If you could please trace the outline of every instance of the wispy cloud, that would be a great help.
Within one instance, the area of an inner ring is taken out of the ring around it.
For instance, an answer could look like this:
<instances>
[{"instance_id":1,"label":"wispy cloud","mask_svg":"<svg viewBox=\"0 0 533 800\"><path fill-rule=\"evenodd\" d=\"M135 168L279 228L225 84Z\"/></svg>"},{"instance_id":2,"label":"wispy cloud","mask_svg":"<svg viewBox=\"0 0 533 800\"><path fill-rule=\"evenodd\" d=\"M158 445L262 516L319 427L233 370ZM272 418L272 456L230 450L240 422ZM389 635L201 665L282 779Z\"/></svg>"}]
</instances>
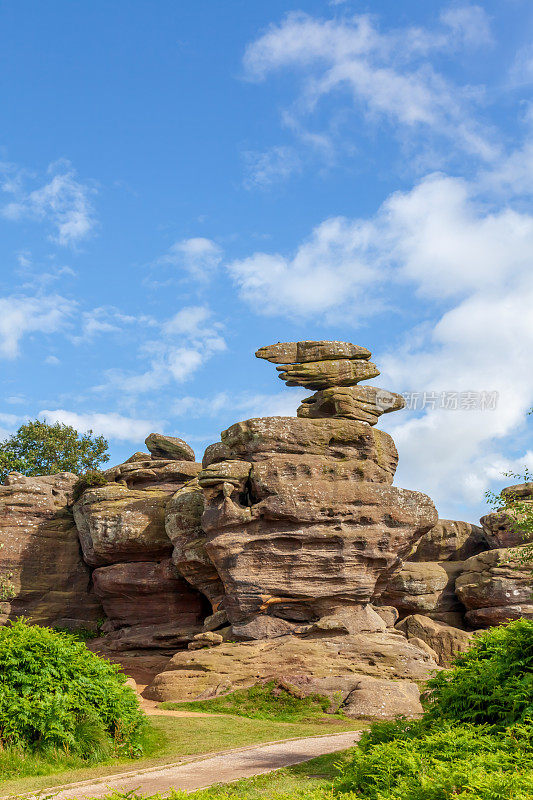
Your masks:
<instances>
[{"instance_id":1,"label":"wispy cloud","mask_svg":"<svg viewBox=\"0 0 533 800\"><path fill-rule=\"evenodd\" d=\"M246 77L260 82L274 72L293 70L301 77L300 90L289 112L285 111L294 128L305 131L304 119L310 119L327 97L335 98L338 107L343 98L351 98L351 107L368 120L390 121L390 130L402 136L424 136L427 144L428 136L453 142L454 148L488 161L498 156L499 148L489 127L481 125L472 115L471 109L483 96L480 89L452 84L434 68L428 57L430 53L442 51L453 53L457 48L487 45L491 40L488 17L480 5L454 6L441 14L440 22L433 29L409 26L401 29L381 30L371 15L337 16L331 19L321 19L302 12L291 12L278 24L273 24L246 48L243 61ZM325 138L337 135L330 129Z\"/></svg>"},{"instance_id":2,"label":"wispy cloud","mask_svg":"<svg viewBox=\"0 0 533 800\"><path fill-rule=\"evenodd\" d=\"M64 329L68 321L74 313L77 304L73 301L59 295L41 295L35 296L11 295L0 298L0 357L11 359L16 358L20 351L20 343L23 338L34 333L52 334Z\"/></svg>"},{"instance_id":3,"label":"wispy cloud","mask_svg":"<svg viewBox=\"0 0 533 800\"><path fill-rule=\"evenodd\" d=\"M246 188L268 188L277 183L300 171L302 166L302 161L295 148L288 146L275 146L263 152L247 151L243 154L247 173L244 184Z\"/></svg>"},{"instance_id":4,"label":"wispy cloud","mask_svg":"<svg viewBox=\"0 0 533 800\"><path fill-rule=\"evenodd\" d=\"M213 240L201 237L193 237L175 242L169 249L167 253L156 259L151 266L156 275L161 269L171 267L176 273L185 273L196 280L205 281L211 276L221 262L222 256L222 249Z\"/></svg>"},{"instance_id":5,"label":"wispy cloud","mask_svg":"<svg viewBox=\"0 0 533 800\"><path fill-rule=\"evenodd\" d=\"M212 313L207 306L186 306L171 318L158 324L160 334L159 338L146 340L141 346L139 352L140 358L148 361L148 369L141 373L126 373L122 370L108 370L106 382L96 387L94 391L105 392L113 391L119 387L124 394L132 396L165 386L173 380L179 383L187 380L207 361L214 355L227 349L220 323L213 319Z\"/></svg>"},{"instance_id":6,"label":"wispy cloud","mask_svg":"<svg viewBox=\"0 0 533 800\"><path fill-rule=\"evenodd\" d=\"M78 179L75 171L68 162L62 161L50 166L49 171L51 176L47 182L37 188L28 191L26 187L29 182L24 172L14 173L13 169L3 171L8 173L2 187L4 192L14 195L14 199L1 207L0 212L6 219L15 220L32 219L50 224L55 232L52 236L53 240L63 246L73 246L89 236L95 230L96 220L91 198L95 191L94 187L84 184Z\"/></svg>"}]
</instances>

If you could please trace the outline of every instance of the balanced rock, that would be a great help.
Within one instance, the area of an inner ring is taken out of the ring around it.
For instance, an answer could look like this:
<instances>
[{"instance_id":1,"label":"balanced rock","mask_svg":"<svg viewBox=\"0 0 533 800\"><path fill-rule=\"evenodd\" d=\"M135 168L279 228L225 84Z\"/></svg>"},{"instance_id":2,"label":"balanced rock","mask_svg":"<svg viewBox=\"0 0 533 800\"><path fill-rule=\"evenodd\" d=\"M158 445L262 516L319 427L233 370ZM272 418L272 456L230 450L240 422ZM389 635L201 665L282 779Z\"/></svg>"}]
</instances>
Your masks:
<instances>
[{"instance_id":1,"label":"balanced rock","mask_svg":"<svg viewBox=\"0 0 533 800\"><path fill-rule=\"evenodd\" d=\"M256 357L278 364L292 364L341 359L369 359L372 353L365 348L348 342L332 341L312 341L307 341L278 343L260 348L255 353Z\"/></svg>"},{"instance_id":2,"label":"balanced rock","mask_svg":"<svg viewBox=\"0 0 533 800\"><path fill-rule=\"evenodd\" d=\"M351 419L367 422L371 425L375 425L382 414L398 410L404 407L405 401L401 395L369 386L342 387L334 386L317 392L310 397L303 400L297 411L297 417L316 419L322 418Z\"/></svg>"},{"instance_id":3,"label":"balanced rock","mask_svg":"<svg viewBox=\"0 0 533 800\"><path fill-rule=\"evenodd\" d=\"M356 384L363 380L371 379L380 374L375 364L366 360L357 360L341 359L320 361L292 365L288 364L276 367L279 373L278 377L289 386L301 386L311 389L319 390L331 387L348 387Z\"/></svg>"},{"instance_id":4,"label":"balanced rock","mask_svg":"<svg viewBox=\"0 0 533 800\"><path fill-rule=\"evenodd\" d=\"M224 607L239 638L278 637L291 632L320 636L368 630L381 630L385 623L376 613L365 610L402 564L418 539L436 523L436 511L428 496L391 486L397 462L397 453L392 438L361 419L282 417L253 419L234 424L220 435L226 458L221 461L214 445L197 480L204 494L205 509L202 518L205 550L225 587ZM302 342L263 347L256 355L274 361L286 359L290 373L316 371L339 378L339 363L353 385L356 369L375 369L368 360L369 352L346 343ZM372 387L368 396L376 403L378 390Z\"/></svg>"},{"instance_id":5,"label":"balanced rock","mask_svg":"<svg viewBox=\"0 0 533 800\"><path fill-rule=\"evenodd\" d=\"M41 625L53 625L64 619L70 620L69 627L90 627L101 615L101 607L90 587L90 572L81 557L76 527L66 506L77 477L69 473L62 473L52 476L27 477L13 472L0 488L0 576L10 586L12 595L2 605L2 620L23 615Z\"/></svg>"},{"instance_id":6,"label":"balanced rock","mask_svg":"<svg viewBox=\"0 0 533 800\"><path fill-rule=\"evenodd\" d=\"M499 624L522 617L533 619L533 577L530 565L525 562L522 555L527 545L522 545L511 549L505 548L487 551L467 559L464 563L464 570L456 579L456 591L459 598L467 609L466 620L472 627L479 628Z\"/></svg>"},{"instance_id":7,"label":"balanced rock","mask_svg":"<svg viewBox=\"0 0 533 800\"><path fill-rule=\"evenodd\" d=\"M156 433L151 433L145 440L145 444L153 457L159 459L171 459L187 461L195 461L195 454L191 447L183 440L179 438Z\"/></svg>"}]
</instances>

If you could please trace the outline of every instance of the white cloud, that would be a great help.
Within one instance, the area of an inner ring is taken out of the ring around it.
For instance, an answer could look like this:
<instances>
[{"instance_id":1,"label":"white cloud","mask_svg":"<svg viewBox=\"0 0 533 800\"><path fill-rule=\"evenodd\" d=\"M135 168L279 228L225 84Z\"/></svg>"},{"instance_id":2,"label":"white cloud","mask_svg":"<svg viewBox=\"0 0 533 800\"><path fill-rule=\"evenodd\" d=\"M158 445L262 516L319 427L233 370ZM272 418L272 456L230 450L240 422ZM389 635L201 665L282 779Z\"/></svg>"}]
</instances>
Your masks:
<instances>
[{"instance_id":1,"label":"white cloud","mask_svg":"<svg viewBox=\"0 0 533 800\"><path fill-rule=\"evenodd\" d=\"M483 490L494 480L494 465L508 463L506 440L523 429L527 410L533 405L533 374L530 367L533 348L533 215L512 207L509 201L497 208L476 194L480 184L438 174L419 182L411 191L393 193L370 220L331 219L321 224L291 258L280 254L258 253L228 266L242 296L256 311L283 316L356 324L378 308L382 291L394 299L394 288L415 292L426 306L420 323L377 361L383 373L378 385L397 391L497 391L500 397L496 411L428 410L414 417L405 412L384 417L382 426L394 433L400 452L399 485L426 490L439 503L441 514L453 514L458 505L481 503Z\"/></svg>"},{"instance_id":2,"label":"white cloud","mask_svg":"<svg viewBox=\"0 0 533 800\"><path fill-rule=\"evenodd\" d=\"M60 422L73 427L80 432L92 430L95 435L102 435L106 438L118 441L126 441L138 443L142 442L151 431L165 429L165 420L153 420L129 418L116 413L79 413L61 409L50 410L44 409L38 413L38 418L43 419L50 423Z\"/></svg>"},{"instance_id":3,"label":"white cloud","mask_svg":"<svg viewBox=\"0 0 533 800\"><path fill-rule=\"evenodd\" d=\"M233 393L221 392L207 398L187 396L178 399L173 406L173 413L177 416L184 416L197 418L218 416L229 412L233 415L239 413L248 418L275 416L294 416L297 408L303 398L309 396L309 390L298 388L294 388L271 394L247 392L237 396Z\"/></svg>"},{"instance_id":4,"label":"white cloud","mask_svg":"<svg viewBox=\"0 0 533 800\"><path fill-rule=\"evenodd\" d=\"M173 381L182 382L187 380L208 360L215 354L226 350L226 343L222 334L222 326L212 319L212 312L205 306L186 306L171 318L160 324L160 338L147 340L140 346L140 356L148 360L149 368L141 374L128 374L121 370L109 370L106 376L106 382L96 387L95 391L113 391L119 388L126 395L134 395L154 390L154 387L160 388Z\"/></svg>"},{"instance_id":5,"label":"white cloud","mask_svg":"<svg viewBox=\"0 0 533 800\"><path fill-rule=\"evenodd\" d=\"M275 146L263 152L246 151L243 155L248 173L244 183L246 188L268 188L276 183L284 180L301 169L301 160L295 149L289 146Z\"/></svg>"},{"instance_id":6,"label":"white cloud","mask_svg":"<svg viewBox=\"0 0 533 800\"><path fill-rule=\"evenodd\" d=\"M157 259L153 264L155 268L168 266L186 271L194 278L198 280L205 280L211 276L218 266L222 257L222 250L214 241L201 237L193 237L174 243L166 254Z\"/></svg>"},{"instance_id":7,"label":"white cloud","mask_svg":"<svg viewBox=\"0 0 533 800\"><path fill-rule=\"evenodd\" d=\"M434 70L427 57L431 51L443 50L452 52L459 46L486 43L490 36L487 16L479 6L467 6L447 11L442 16L440 28L434 30L412 27L381 32L370 15L344 16L332 19L319 19L302 12L290 12L279 25L272 25L246 48L243 60L246 76L252 80L262 80L275 71L291 69L302 75L302 86L291 115L293 119L303 119L315 112L321 100L333 94L337 100L346 93L350 94L354 105L367 119L387 120L405 133L425 133L452 141L455 147L479 158L491 160L499 153L490 133L471 117L471 109L480 94L480 89L452 85Z\"/></svg>"},{"instance_id":8,"label":"white cloud","mask_svg":"<svg viewBox=\"0 0 533 800\"><path fill-rule=\"evenodd\" d=\"M59 295L26 296L20 295L13 295L0 298L0 357L12 359L18 356L20 343L25 336L35 333L49 334L62 330L68 320L74 312L76 303Z\"/></svg>"},{"instance_id":9,"label":"white cloud","mask_svg":"<svg viewBox=\"0 0 533 800\"><path fill-rule=\"evenodd\" d=\"M51 172L56 172L50 180L40 187L31 191L24 191L22 178L16 181L11 180L8 184L4 183L4 190L15 194L15 199L1 208L1 213L6 219L17 220L28 218L48 222L54 226L56 232L53 238L60 245L74 245L89 235L96 225L94 210L90 198L95 190L77 180L75 171L65 162L50 166Z\"/></svg>"}]
</instances>

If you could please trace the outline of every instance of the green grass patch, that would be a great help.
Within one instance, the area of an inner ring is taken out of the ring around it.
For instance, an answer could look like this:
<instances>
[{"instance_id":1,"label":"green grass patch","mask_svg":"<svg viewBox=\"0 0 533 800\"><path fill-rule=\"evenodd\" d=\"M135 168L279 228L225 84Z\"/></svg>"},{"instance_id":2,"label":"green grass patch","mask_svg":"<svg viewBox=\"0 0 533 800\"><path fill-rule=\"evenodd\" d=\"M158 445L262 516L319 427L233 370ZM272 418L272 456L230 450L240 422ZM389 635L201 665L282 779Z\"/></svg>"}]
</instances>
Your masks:
<instances>
[{"instance_id":1,"label":"green grass patch","mask_svg":"<svg viewBox=\"0 0 533 800\"><path fill-rule=\"evenodd\" d=\"M290 723L230 716L206 717L175 717L151 716L149 729L143 742L144 757L133 759L124 757L105 760L96 764L89 764L74 756L69 758L63 754L49 760L30 759L25 762L16 760L13 753L6 757L6 770L2 776L0 761L1 795L29 793L56 786L137 769L177 762L182 757L220 751L279 740L361 729L364 725L354 720L328 719L311 723ZM15 765L19 771L16 778L9 769Z\"/></svg>"},{"instance_id":2,"label":"green grass patch","mask_svg":"<svg viewBox=\"0 0 533 800\"><path fill-rule=\"evenodd\" d=\"M326 697L316 694L305 697L298 697L287 688L272 681L267 683L236 691L216 698L200 701L174 703L170 702L161 703L159 707L164 709L183 710L236 715L255 719L270 720L284 722L300 722L311 721L324 718L331 706L331 701ZM344 715L337 713L331 716L344 720Z\"/></svg>"}]
</instances>

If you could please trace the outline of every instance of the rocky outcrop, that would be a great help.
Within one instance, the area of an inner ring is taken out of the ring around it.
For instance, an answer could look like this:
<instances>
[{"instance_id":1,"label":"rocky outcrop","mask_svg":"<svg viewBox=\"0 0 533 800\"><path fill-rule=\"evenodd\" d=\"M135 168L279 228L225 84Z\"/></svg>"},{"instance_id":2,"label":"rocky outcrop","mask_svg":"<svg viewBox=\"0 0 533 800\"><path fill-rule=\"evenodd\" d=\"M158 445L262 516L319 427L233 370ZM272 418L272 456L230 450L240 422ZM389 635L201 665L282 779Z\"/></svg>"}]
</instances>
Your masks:
<instances>
[{"instance_id":1,"label":"rocky outcrop","mask_svg":"<svg viewBox=\"0 0 533 800\"><path fill-rule=\"evenodd\" d=\"M102 613L101 607L92 590L90 571L83 561L74 520L66 507L76 476L69 473L61 473L53 476L27 477L13 472L0 489L0 575L9 590L2 609L3 620L23 615L40 624L76 627L93 627Z\"/></svg>"},{"instance_id":2,"label":"rocky outcrop","mask_svg":"<svg viewBox=\"0 0 533 800\"><path fill-rule=\"evenodd\" d=\"M144 696L153 700L186 700L205 699L262 682L273 681L289 684L304 695L316 693L328 696L350 716L387 718L402 712L412 717L421 711L415 682L428 678L437 667L427 653L411 644L398 632L380 633L309 638L286 635L279 638L239 643L227 643L211 648L177 653L144 692Z\"/></svg>"},{"instance_id":3,"label":"rocky outcrop","mask_svg":"<svg viewBox=\"0 0 533 800\"><path fill-rule=\"evenodd\" d=\"M473 633L462 630L435 620L423 615L417 614L408 616L397 624L397 629L401 630L407 637L409 643L420 647L420 642L424 642L430 650L438 664L445 667L450 665L455 657L469 648L471 644Z\"/></svg>"},{"instance_id":4,"label":"rocky outcrop","mask_svg":"<svg viewBox=\"0 0 533 800\"><path fill-rule=\"evenodd\" d=\"M420 538L413 553L409 557L409 561L415 562L463 561L472 556L489 549L489 544L486 538L483 529L476 525L460 521L439 519L436 525Z\"/></svg>"},{"instance_id":5,"label":"rocky outcrop","mask_svg":"<svg viewBox=\"0 0 533 800\"><path fill-rule=\"evenodd\" d=\"M201 526L206 535L204 548L225 586L225 608L233 625L253 636L277 635L303 623L316 624L320 619L352 615L348 626L353 632L362 618L359 610L377 595L418 539L436 523L436 512L430 499L420 493L391 487L398 456L391 437L360 419L328 417L283 417L252 419L237 423L222 433L220 445L211 447L210 457L198 479L206 503ZM360 379L377 373L366 349L338 342L298 342L262 348L256 355L271 361L289 357L280 370L289 383L324 389L353 385ZM376 405L377 390L370 390L367 406Z\"/></svg>"},{"instance_id":6,"label":"rocky outcrop","mask_svg":"<svg viewBox=\"0 0 533 800\"><path fill-rule=\"evenodd\" d=\"M180 461L186 461L195 462L195 454L191 447L183 440L179 438L167 436L156 433L152 433L145 439L145 443L153 458L158 459L172 459Z\"/></svg>"},{"instance_id":7,"label":"rocky outcrop","mask_svg":"<svg viewBox=\"0 0 533 800\"><path fill-rule=\"evenodd\" d=\"M501 491L503 503L511 502L514 507L484 515L480 521L487 541L491 548L506 548L518 546L531 541L533 537L529 532L522 527L526 513L533 511L533 482L529 482L507 487Z\"/></svg>"},{"instance_id":8,"label":"rocky outcrop","mask_svg":"<svg viewBox=\"0 0 533 800\"><path fill-rule=\"evenodd\" d=\"M466 620L472 627L481 628L499 624L522 617L533 619L533 577L530 564L524 563L524 549L529 545L522 545L511 549L501 548L485 552L470 558L464 564L464 570L456 581L456 591L459 598L467 609Z\"/></svg>"}]
</instances>

